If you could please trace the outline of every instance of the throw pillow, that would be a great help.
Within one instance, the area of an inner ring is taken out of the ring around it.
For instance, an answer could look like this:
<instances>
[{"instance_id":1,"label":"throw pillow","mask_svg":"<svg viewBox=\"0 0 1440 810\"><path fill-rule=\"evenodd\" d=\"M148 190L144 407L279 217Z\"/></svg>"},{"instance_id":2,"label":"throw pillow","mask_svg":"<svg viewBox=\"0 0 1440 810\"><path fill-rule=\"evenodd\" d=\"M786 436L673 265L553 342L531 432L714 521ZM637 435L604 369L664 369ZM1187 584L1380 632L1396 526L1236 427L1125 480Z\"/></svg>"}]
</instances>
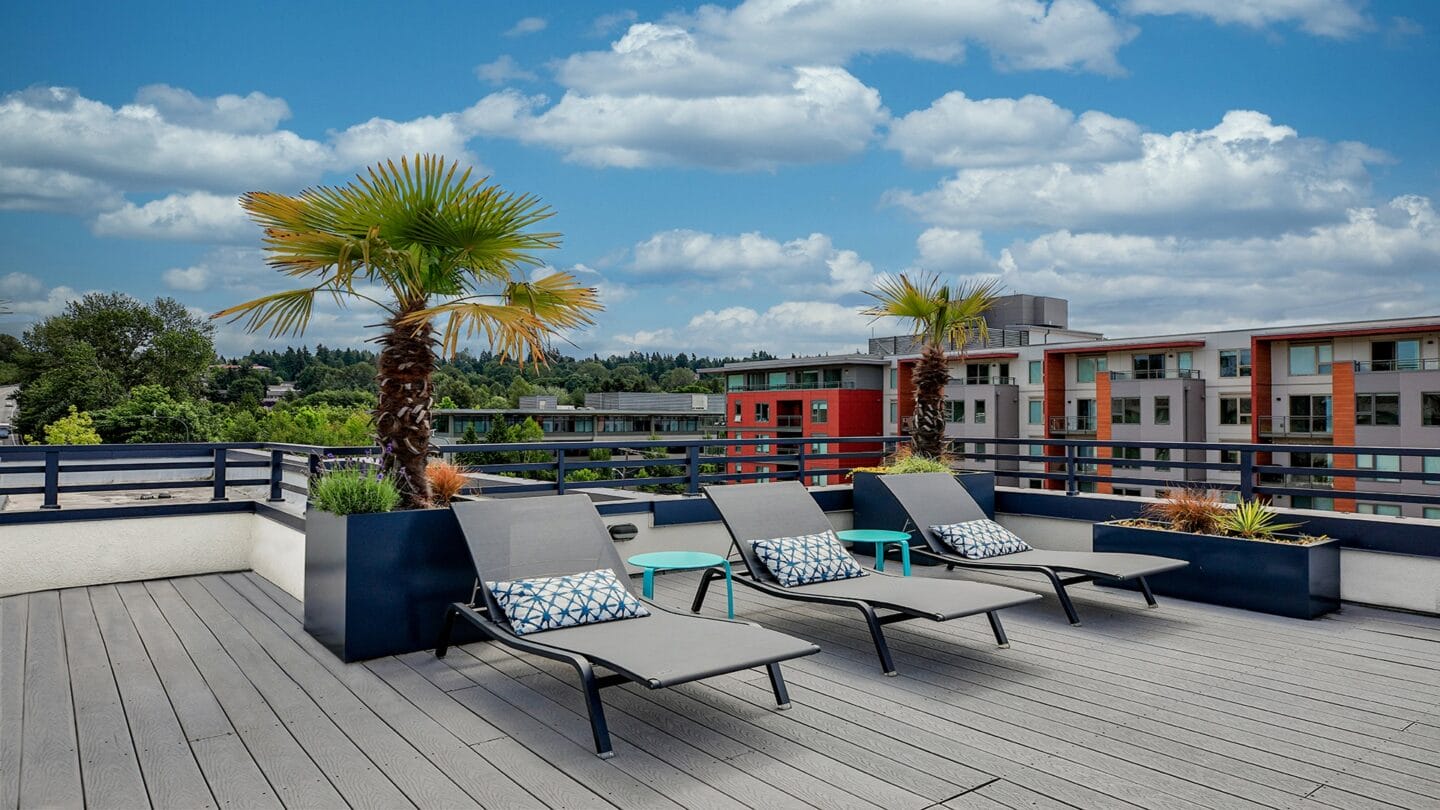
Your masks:
<instances>
[{"instance_id":1,"label":"throw pillow","mask_svg":"<svg viewBox=\"0 0 1440 810\"><path fill-rule=\"evenodd\" d=\"M752 542L752 546L757 556L783 586L787 587L861 576L866 574L831 530L818 534L758 540Z\"/></svg>"},{"instance_id":2,"label":"throw pillow","mask_svg":"<svg viewBox=\"0 0 1440 810\"><path fill-rule=\"evenodd\" d=\"M521 635L559 628L651 615L645 606L628 591L611 569L599 569L578 574L487 583L515 633Z\"/></svg>"},{"instance_id":3,"label":"throw pillow","mask_svg":"<svg viewBox=\"0 0 1440 810\"><path fill-rule=\"evenodd\" d=\"M993 520L983 519L954 524L931 526L931 530L947 545L954 549L960 556L972 559L981 559L1031 550L1030 546L1017 536Z\"/></svg>"}]
</instances>

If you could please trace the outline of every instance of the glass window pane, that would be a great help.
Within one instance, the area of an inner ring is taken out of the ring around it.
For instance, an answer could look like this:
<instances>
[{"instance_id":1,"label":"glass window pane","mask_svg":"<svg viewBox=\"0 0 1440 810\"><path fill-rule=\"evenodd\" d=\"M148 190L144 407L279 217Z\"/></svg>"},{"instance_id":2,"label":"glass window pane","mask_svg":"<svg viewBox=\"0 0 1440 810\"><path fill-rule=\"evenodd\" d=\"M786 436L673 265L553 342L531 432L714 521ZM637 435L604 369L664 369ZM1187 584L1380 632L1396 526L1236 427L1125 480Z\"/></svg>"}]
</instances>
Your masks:
<instances>
[{"instance_id":1,"label":"glass window pane","mask_svg":"<svg viewBox=\"0 0 1440 810\"><path fill-rule=\"evenodd\" d=\"M1169 396L1157 396L1154 400L1154 423L1158 425L1168 425L1170 422L1170 400Z\"/></svg>"},{"instance_id":2,"label":"glass window pane","mask_svg":"<svg viewBox=\"0 0 1440 810\"><path fill-rule=\"evenodd\" d=\"M1294 376L1314 375L1318 373L1318 365L1314 346L1307 345L1303 346L1289 346L1289 374Z\"/></svg>"},{"instance_id":3,"label":"glass window pane","mask_svg":"<svg viewBox=\"0 0 1440 810\"><path fill-rule=\"evenodd\" d=\"M1427 426L1440 426L1440 392L1428 392L1421 395L1421 424Z\"/></svg>"},{"instance_id":4,"label":"glass window pane","mask_svg":"<svg viewBox=\"0 0 1440 810\"><path fill-rule=\"evenodd\" d=\"M1042 380L1042 361L1030 361L1028 365L1029 381L1030 384L1041 384Z\"/></svg>"},{"instance_id":5,"label":"glass window pane","mask_svg":"<svg viewBox=\"0 0 1440 810\"><path fill-rule=\"evenodd\" d=\"M1043 400L1033 399L1028 401L1028 423L1035 425L1042 424L1043 420Z\"/></svg>"}]
</instances>

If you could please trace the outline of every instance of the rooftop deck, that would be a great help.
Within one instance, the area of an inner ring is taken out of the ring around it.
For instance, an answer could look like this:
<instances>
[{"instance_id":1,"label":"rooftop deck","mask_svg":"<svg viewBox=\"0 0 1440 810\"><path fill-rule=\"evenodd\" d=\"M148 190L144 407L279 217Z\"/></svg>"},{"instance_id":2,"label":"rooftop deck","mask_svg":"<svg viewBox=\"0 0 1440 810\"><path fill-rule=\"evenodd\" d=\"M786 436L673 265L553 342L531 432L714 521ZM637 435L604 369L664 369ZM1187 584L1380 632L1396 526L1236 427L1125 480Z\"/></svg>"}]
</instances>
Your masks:
<instances>
[{"instance_id":1,"label":"rooftop deck","mask_svg":"<svg viewBox=\"0 0 1440 810\"><path fill-rule=\"evenodd\" d=\"M825 652L785 665L795 708L776 713L763 670L650 693L633 685L605 693L617 757L597 760L573 675L557 665L480 644L457 649L444 662L424 653L344 666L301 630L298 603L252 573L243 573L41 592L0 599L0 806L124 807L787 807L988 808L1015 807L1437 807L1440 792L1440 620L1350 606L1331 618L1307 623L1169 600L1151 612L1137 596L1083 585L1073 589L1087 623L1068 627L1051 594L1042 602L1004 612L1014 647L997 650L985 621L909 622L887 628L901 677L883 678L857 615L736 591L739 615L818 641ZM659 578L658 600L677 607L687 604L697 577L677 573Z\"/></svg>"}]
</instances>

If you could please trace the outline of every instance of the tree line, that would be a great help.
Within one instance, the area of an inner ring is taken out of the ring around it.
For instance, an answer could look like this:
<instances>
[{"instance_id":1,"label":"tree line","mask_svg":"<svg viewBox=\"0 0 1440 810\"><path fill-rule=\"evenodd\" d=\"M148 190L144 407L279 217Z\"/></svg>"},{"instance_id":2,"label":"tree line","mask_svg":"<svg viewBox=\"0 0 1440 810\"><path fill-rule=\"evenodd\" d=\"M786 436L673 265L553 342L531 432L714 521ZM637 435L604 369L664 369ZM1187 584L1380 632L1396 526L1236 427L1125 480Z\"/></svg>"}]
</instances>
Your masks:
<instances>
[{"instance_id":1,"label":"tree line","mask_svg":"<svg viewBox=\"0 0 1440 810\"><path fill-rule=\"evenodd\" d=\"M340 446L373 444L372 412L376 401L376 352L356 348L304 347L253 351L237 357L219 357L214 350L214 324L169 297L143 302L120 293L90 293L27 329L20 338L0 334L0 384L20 384L14 430L28 441L58 443L220 441L265 441ZM488 351L440 361L435 378L435 407L484 408L516 407L520 396L546 395L568 404L583 405L585 393L614 391L719 393L724 383L718 376L699 377L696 370L743 359L770 359L763 351L746 358L647 353L576 358L552 351L541 364L504 361ZM269 409L263 405L269 386L290 381L295 389Z\"/></svg>"}]
</instances>

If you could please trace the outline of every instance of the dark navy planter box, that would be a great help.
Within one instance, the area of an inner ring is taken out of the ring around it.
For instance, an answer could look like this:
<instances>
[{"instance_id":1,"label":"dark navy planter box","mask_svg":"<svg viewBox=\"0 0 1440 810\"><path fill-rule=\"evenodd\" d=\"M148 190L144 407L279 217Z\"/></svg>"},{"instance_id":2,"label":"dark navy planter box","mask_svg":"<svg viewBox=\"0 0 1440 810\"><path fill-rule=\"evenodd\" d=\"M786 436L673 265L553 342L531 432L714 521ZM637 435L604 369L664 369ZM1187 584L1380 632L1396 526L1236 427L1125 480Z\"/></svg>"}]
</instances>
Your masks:
<instances>
[{"instance_id":1,"label":"dark navy planter box","mask_svg":"<svg viewBox=\"0 0 1440 810\"><path fill-rule=\"evenodd\" d=\"M853 527L859 529L877 529L905 531L907 518L904 510L890 492L879 480L880 473L858 472L853 474ZM995 475L990 472L966 472L956 474L956 479L992 520L995 512ZM928 545L918 531L910 530L912 548L928 549ZM859 543L851 549L856 554L868 556L873 549L871 544ZM911 558L913 564L928 565L939 564L923 556L916 556ZM887 553L887 559L899 559L899 553L892 547Z\"/></svg>"},{"instance_id":2,"label":"dark navy planter box","mask_svg":"<svg viewBox=\"0 0 1440 810\"><path fill-rule=\"evenodd\" d=\"M1313 619L1340 608L1340 541L1334 539L1306 546L1098 523L1093 526L1093 551L1147 554L1189 560L1190 566L1146 578L1156 594L1296 618Z\"/></svg>"},{"instance_id":3,"label":"dark navy planter box","mask_svg":"<svg viewBox=\"0 0 1440 810\"><path fill-rule=\"evenodd\" d=\"M448 508L340 516L312 509L306 514L304 629L346 662L435 648L446 604L470 601L475 577L474 565L453 514ZM479 634L464 624L467 633L459 643L481 640Z\"/></svg>"}]
</instances>

